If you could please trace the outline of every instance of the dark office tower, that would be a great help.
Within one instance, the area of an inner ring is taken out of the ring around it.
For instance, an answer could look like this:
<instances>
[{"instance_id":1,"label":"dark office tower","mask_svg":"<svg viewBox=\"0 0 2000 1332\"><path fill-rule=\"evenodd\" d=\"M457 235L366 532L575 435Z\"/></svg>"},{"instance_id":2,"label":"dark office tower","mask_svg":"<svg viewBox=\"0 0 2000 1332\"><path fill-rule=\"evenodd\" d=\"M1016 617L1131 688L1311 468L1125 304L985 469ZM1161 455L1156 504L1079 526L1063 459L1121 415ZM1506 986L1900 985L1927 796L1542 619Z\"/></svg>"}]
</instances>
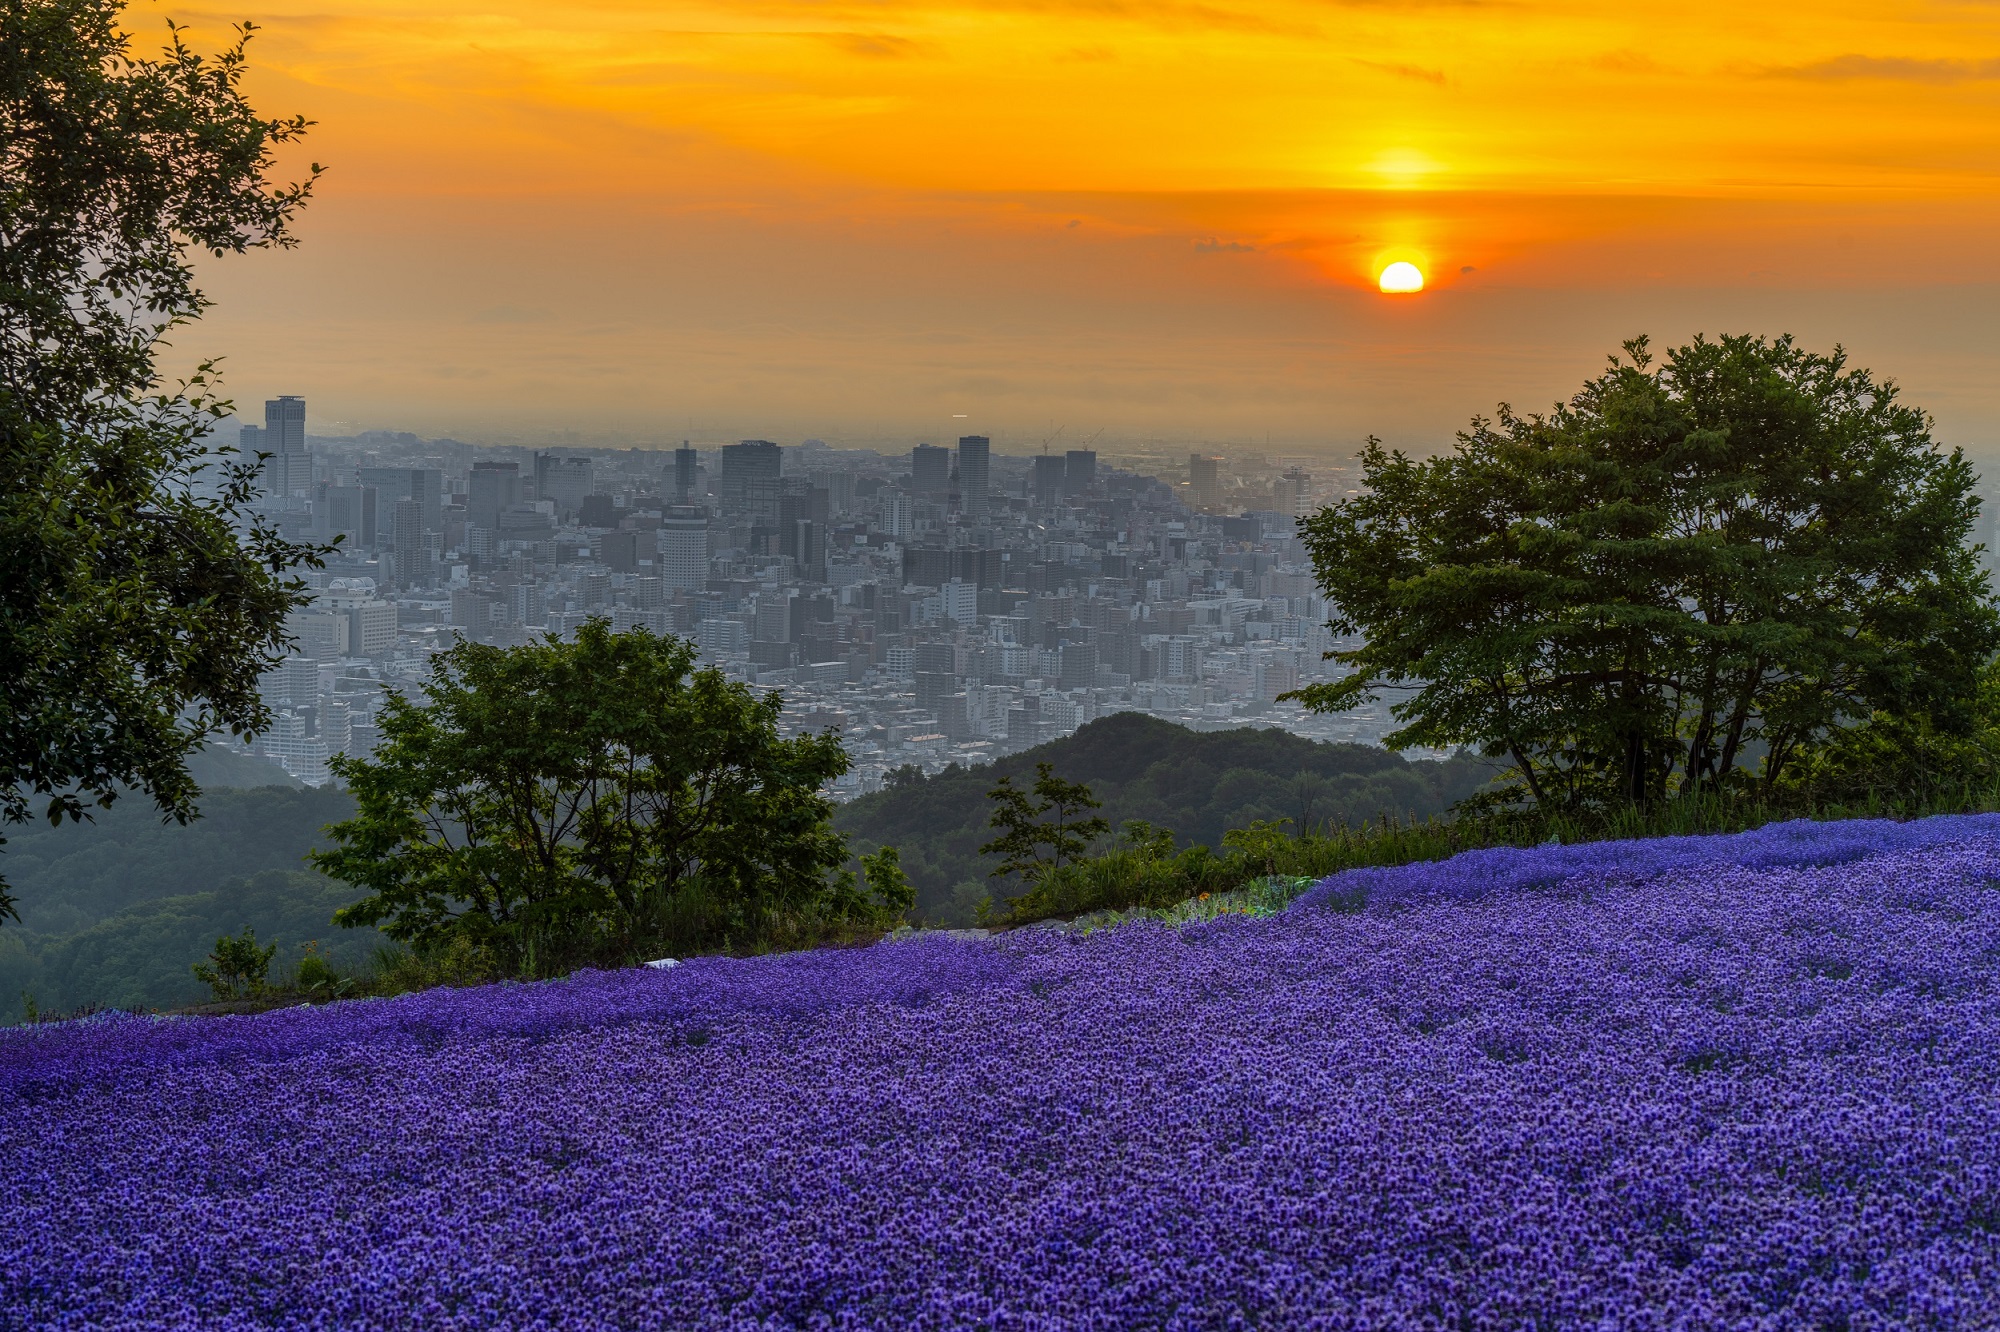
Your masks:
<instances>
[{"instance_id":1,"label":"dark office tower","mask_svg":"<svg viewBox=\"0 0 2000 1332\"><path fill-rule=\"evenodd\" d=\"M1088 491L1096 481L1097 457L1093 450L1069 450L1066 455L1065 477L1067 493L1078 496Z\"/></svg>"},{"instance_id":2,"label":"dark office tower","mask_svg":"<svg viewBox=\"0 0 2000 1332\"><path fill-rule=\"evenodd\" d=\"M1221 504L1221 492L1217 459L1197 454L1189 456L1189 478L1193 505L1197 508L1214 508Z\"/></svg>"},{"instance_id":3,"label":"dark office tower","mask_svg":"<svg viewBox=\"0 0 2000 1332\"><path fill-rule=\"evenodd\" d=\"M397 579L405 587L429 586L435 579L433 534L426 532L424 525L424 506L419 499L396 500L392 510L392 543Z\"/></svg>"},{"instance_id":4,"label":"dark office tower","mask_svg":"<svg viewBox=\"0 0 2000 1332\"><path fill-rule=\"evenodd\" d=\"M266 402L264 428L245 426L241 430L240 447L246 453L268 452L261 471L264 494L274 500L311 492L311 461L305 445L305 403L302 397L283 396Z\"/></svg>"},{"instance_id":5,"label":"dark office tower","mask_svg":"<svg viewBox=\"0 0 2000 1332\"><path fill-rule=\"evenodd\" d=\"M518 463L483 461L474 463L470 475L467 499L467 521L469 525L491 531L499 527L499 514L506 509L521 502L521 481Z\"/></svg>"},{"instance_id":6,"label":"dark office tower","mask_svg":"<svg viewBox=\"0 0 2000 1332\"><path fill-rule=\"evenodd\" d=\"M914 493L943 496L950 486L951 450L942 447L920 444L911 450L912 486Z\"/></svg>"},{"instance_id":7,"label":"dark office tower","mask_svg":"<svg viewBox=\"0 0 2000 1332\"><path fill-rule=\"evenodd\" d=\"M958 440L958 466L962 511L967 521L976 524L983 524L990 519L990 438L980 436L966 436Z\"/></svg>"},{"instance_id":8,"label":"dark office tower","mask_svg":"<svg viewBox=\"0 0 2000 1332\"><path fill-rule=\"evenodd\" d=\"M1033 489L1036 502L1045 505L1051 505L1059 502L1064 489L1067 470L1067 460L1064 456L1043 454L1033 458Z\"/></svg>"},{"instance_id":9,"label":"dark office tower","mask_svg":"<svg viewBox=\"0 0 2000 1332\"><path fill-rule=\"evenodd\" d=\"M579 525L589 528L611 529L618 526L620 515L613 496L609 494L591 494L583 497L579 509Z\"/></svg>"},{"instance_id":10,"label":"dark office tower","mask_svg":"<svg viewBox=\"0 0 2000 1332\"><path fill-rule=\"evenodd\" d=\"M746 440L720 449L720 473L714 486L723 503L725 516L740 516L753 493L760 508L767 502L775 505L776 484L782 471L781 450L777 443L761 440ZM774 506L770 517L775 518Z\"/></svg>"},{"instance_id":11,"label":"dark office tower","mask_svg":"<svg viewBox=\"0 0 2000 1332\"><path fill-rule=\"evenodd\" d=\"M686 505L693 501L699 465L699 455L697 450L691 447L684 441L683 446L674 452L674 481L676 498L680 504Z\"/></svg>"}]
</instances>

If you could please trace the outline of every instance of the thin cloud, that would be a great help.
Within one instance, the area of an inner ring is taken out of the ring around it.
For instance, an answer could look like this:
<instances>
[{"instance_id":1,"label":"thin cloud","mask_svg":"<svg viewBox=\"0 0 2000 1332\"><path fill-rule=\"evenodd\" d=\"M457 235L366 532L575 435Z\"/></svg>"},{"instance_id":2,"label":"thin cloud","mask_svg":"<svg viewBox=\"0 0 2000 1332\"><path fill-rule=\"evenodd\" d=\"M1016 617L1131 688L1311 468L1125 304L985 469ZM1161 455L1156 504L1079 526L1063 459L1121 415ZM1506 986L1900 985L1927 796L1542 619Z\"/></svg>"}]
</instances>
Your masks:
<instances>
[{"instance_id":1,"label":"thin cloud","mask_svg":"<svg viewBox=\"0 0 2000 1332\"><path fill-rule=\"evenodd\" d=\"M848 54L872 59L908 59L922 54L924 48L916 41L888 34L857 32L834 32L819 34L821 38Z\"/></svg>"},{"instance_id":2,"label":"thin cloud","mask_svg":"<svg viewBox=\"0 0 2000 1332\"><path fill-rule=\"evenodd\" d=\"M1799 66L1781 67L1767 71L1771 76L1826 81L1874 80L1932 84L1937 85L2000 79L2000 57L1978 60L1887 57L1845 54L1830 59Z\"/></svg>"},{"instance_id":3,"label":"thin cloud","mask_svg":"<svg viewBox=\"0 0 2000 1332\"><path fill-rule=\"evenodd\" d=\"M1447 77L1444 71L1414 65L1382 62L1356 58L1354 63L1400 78L1427 83L1441 87L1446 85Z\"/></svg>"}]
</instances>

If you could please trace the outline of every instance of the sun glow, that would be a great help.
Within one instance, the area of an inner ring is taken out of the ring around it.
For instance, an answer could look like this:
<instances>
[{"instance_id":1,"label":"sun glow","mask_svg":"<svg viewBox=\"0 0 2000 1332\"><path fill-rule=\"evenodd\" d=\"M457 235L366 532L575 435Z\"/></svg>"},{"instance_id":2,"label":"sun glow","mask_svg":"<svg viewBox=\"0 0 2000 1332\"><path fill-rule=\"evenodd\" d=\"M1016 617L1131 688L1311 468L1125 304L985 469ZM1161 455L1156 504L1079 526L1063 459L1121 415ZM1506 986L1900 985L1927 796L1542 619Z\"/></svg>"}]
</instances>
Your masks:
<instances>
[{"instance_id":1,"label":"sun glow","mask_svg":"<svg viewBox=\"0 0 2000 1332\"><path fill-rule=\"evenodd\" d=\"M1399 261L1390 264L1381 271L1378 280L1379 289L1384 293L1397 294L1417 293L1423 290L1425 281L1423 273L1415 264L1405 261Z\"/></svg>"}]
</instances>

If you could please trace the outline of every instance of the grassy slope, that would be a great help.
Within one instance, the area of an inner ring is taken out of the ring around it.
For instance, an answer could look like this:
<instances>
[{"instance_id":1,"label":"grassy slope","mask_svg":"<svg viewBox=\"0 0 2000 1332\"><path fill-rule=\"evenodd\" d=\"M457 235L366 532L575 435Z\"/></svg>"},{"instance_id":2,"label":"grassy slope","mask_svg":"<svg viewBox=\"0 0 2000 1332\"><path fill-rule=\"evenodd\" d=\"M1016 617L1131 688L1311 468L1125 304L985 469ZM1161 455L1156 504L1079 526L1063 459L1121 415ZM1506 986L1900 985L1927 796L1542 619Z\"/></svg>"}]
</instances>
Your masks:
<instances>
[{"instance_id":1,"label":"grassy slope","mask_svg":"<svg viewBox=\"0 0 2000 1332\"><path fill-rule=\"evenodd\" d=\"M835 822L863 852L884 844L896 844L919 892L919 910L933 921L965 923L975 899L986 892L990 859L977 851L991 836L987 792L1003 774L1033 780L1036 762L1051 762L1059 776L1089 783L1114 827L1136 818L1173 830L1183 842L1219 846L1223 832L1258 819L1355 825L1388 814L1424 817L1441 813L1490 779L1491 769L1470 760L1413 763L1377 747L1308 741L1281 731L1245 729L1200 733L1136 713L1120 713L1091 723L1070 736L976 769L952 771L856 800L840 809ZM1294 779L1302 771L1325 783L1308 808Z\"/></svg>"}]
</instances>

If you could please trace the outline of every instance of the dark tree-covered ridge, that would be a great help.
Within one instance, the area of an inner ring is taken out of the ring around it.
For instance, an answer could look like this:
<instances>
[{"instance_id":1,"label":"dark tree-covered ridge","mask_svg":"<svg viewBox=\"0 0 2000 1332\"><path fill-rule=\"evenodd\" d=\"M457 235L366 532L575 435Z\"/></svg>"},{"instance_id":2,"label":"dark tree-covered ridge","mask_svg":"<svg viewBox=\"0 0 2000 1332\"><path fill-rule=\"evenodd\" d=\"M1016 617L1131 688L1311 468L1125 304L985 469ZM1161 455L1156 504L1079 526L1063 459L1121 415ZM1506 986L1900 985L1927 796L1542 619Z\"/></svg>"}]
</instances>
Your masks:
<instances>
[{"instance_id":1,"label":"dark tree-covered ridge","mask_svg":"<svg viewBox=\"0 0 2000 1332\"><path fill-rule=\"evenodd\" d=\"M1087 724L1072 735L977 768L953 770L894 786L839 807L834 821L858 849L895 844L918 894L918 912L928 920L970 922L973 903L992 888L986 879L998 860L978 851L991 837L989 791L1003 775L1032 784L1038 763L1049 762L1060 777L1089 786L1113 828L1136 818L1173 831L1182 846L1198 843L1220 849L1225 831L1259 820L1291 819L1291 826L1360 823L1385 814L1427 816L1443 812L1493 779L1495 768L1478 761L1413 762L1374 746L1314 742L1274 728L1197 732L1140 713L1118 713Z\"/></svg>"}]
</instances>

